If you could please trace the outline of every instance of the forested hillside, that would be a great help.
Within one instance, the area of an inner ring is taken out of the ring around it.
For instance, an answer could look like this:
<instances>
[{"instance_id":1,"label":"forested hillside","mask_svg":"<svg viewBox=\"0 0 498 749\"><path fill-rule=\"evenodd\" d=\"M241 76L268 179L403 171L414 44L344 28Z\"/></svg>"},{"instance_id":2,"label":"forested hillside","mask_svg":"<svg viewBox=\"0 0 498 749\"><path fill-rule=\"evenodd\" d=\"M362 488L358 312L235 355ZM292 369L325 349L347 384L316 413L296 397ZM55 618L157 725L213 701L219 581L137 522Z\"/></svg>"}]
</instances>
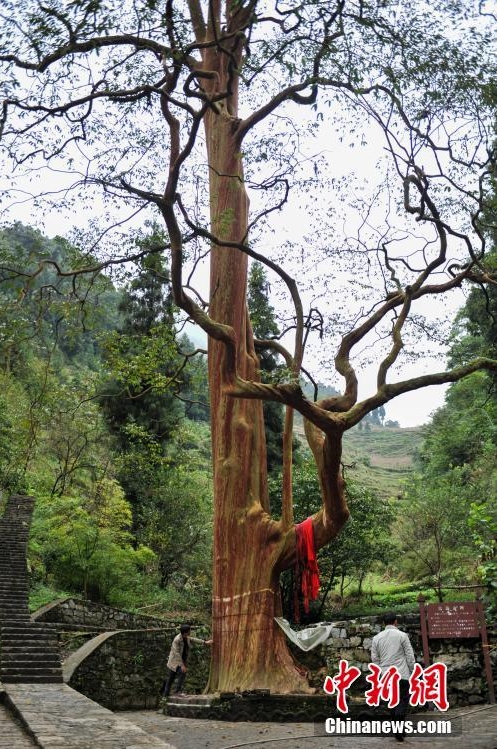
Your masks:
<instances>
[{"instance_id":1,"label":"forested hillside","mask_svg":"<svg viewBox=\"0 0 498 749\"><path fill-rule=\"evenodd\" d=\"M168 593L174 606L176 590L181 590L183 603L209 601L211 522L211 470L204 354L196 354L186 336L177 336L167 273L155 253L131 266L129 275L115 283L100 273L86 279L58 277L56 270L92 261L60 237L50 240L31 228L17 224L0 232L1 279L0 398L0 462L2 497L14 492L31 493L37 498L30 555L33 587L48 586L47 597L53 597L51 587L122 605L146 605L151 597ZM40 269L28 285L23 277L11 277L9 265L21 263L27 274ZM143 242L158 240L151 232Z\"/></svg>"},{"instance_id":2,"label":"forested hillside","mask_svg":"<svg viewBox=\"0 0 498 749\"><path fill-rule=\"evenodd\" d=\"M181 318L171 299L169 272L156 253L137 258L128 275L113 279L100 273L87 280L56 274L55 269L90 261L63 238L49 239L30 227L17 224L0 232L0 479L3 499L16 491L37 497L29 559L34 605L67 592L110 603L162 613L195 608L201 616L209 612L211 583L212 504L209 415L205 357L182 332ZM491 601L494 582L495 542L495 384L490 374L479 372L449 388L445 405L425 429L404 429L384 424L383 412L372 414L346 436L343 464L352 519L335 544L320 551L321 594L311 613L319 619L363 595L363 607L373 606L372 589L408 589L406 601L415 601L415 590L432 591L434 596L461 595L447 586L483 585ZM470 293L454 324L450 353L451 363L464 363L472 356L493 354L495 343L495 298ZM294 466L294 500L296 521L305 518L319 503L319 484L298 422ZM272 506L279 509L283 407L274 403L265 411ZM263 339L276 331L274 311L267 301L265 272L255 263L251 276L250 308L255 330ZM278 376L277 360L270 355L260 361L265 378ZM287 614L292 615L292 578L284 574L283 591ZM14 260L33 276L29 281L8 271ZM152 226L141 246L161 240Z\"/></svg>"}]
</instances>

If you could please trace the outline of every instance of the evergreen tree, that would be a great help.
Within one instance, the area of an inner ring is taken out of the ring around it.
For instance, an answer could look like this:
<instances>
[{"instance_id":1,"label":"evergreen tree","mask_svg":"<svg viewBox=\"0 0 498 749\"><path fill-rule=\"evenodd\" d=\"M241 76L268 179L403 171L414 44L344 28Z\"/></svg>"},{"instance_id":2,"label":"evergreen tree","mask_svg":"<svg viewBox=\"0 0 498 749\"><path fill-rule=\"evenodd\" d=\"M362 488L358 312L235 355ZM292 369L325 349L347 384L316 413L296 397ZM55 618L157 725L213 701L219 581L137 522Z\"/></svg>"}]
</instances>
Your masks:
<instances>
[{"instance_id":1,"label":"evergreen tree","mask_svg":"<svg viewBox=\"0 0 498 749\"><path fill-rule=\"evenodd\" d=\"M248 279L248 307L255 338L262 341L278 338L279 330L275 316L275 311L268 298L269 283L263 266L259 263L252 263ZM264 403L263 409L267 450L267 466L270 473L281 469L282 461L283 407L278 403L269 401ZM282 368L274 351L267 346L262 345L257 347L260 363L261 376L264 382L269 382L278 370Z\"/></svg>"},{"instance_id":2,"label":"evergreen tree","mask_svg":"<svg viewBox=\"0 0 498 749\"><path fill-rule=\"evenodd\" d=\"M183 414L183 406L175 396L182 384L180 377L181 359L177 349L175 337L173 304L169 284L169 275L159 254L155 253L146 256L139 261L138 272L124 292L119 308L123 318L119 331L108 339L105 352L110 371L110 378L104 383L101 401L109 426L116 436L121 447L126 450L130 440L128 426L135 425L144 428L160 445L165 445Z\"/></svg>"},{"instance_id":3,"label":"evergreen tree","mask_svg":"<svg viewBox=\"0 0 498 749\"><path fill-rule=\"evenodd\" d=\"M476 560L479 572L474 582L482 581L486 585L489 598L494 602L496 586L496 380L493 373L481 371L451 385L446 394L444 406L437 410L427 429L420 455L421 472L406 489L411 502L405 517L405 575L429 575L440 599L443 600L445 582L464 584L472 575ZM449 355L450 366L462 365L477 356L496 356L496 289L491 289L484 293L478 289L472 289L464 306L456 316ZM417 529L414 543L413 528Z\"/></svg>"}]
</instances>

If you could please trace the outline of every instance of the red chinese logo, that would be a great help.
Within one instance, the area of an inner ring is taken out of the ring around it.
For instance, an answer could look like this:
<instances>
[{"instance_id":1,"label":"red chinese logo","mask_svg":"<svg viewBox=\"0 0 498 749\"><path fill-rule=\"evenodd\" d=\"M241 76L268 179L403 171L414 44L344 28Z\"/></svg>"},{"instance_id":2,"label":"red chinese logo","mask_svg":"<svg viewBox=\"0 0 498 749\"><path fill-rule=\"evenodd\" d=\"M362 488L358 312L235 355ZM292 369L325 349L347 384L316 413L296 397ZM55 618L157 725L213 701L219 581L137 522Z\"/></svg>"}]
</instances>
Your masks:
<instances>
[{"instance_id":1,"label":"red chinese logo","mask_svg":"<svg viewBox=\"0 0 498 749\"><path fill-rule=\"evenodd\" d=\"M447 697L447 665L438 662L424 669L420 664L416 664L409 679L409 692L410 696L409 705L414 706L422 706L431 701L442 711L448 710L449 704ZM366 704L371 707L378 707L381 700L387 702L387 708L395 708L400 702L400 675L396 667L392 666L382 673L382 669L377 664L369 663L369 672L365 680L372 685L365 693ZM337 709L345 715L348 711L346 696L346 692L352 684L361 674L360 669L354 666L349 667L347 660L340 660L339 665L339 671L334 677L326 676L323 687L326 694L336 696Z\"/></svg>"},{"instance_id":2,"label":"red chinese logo","mask_svg":"<svg viewBox=\"0 0 498 749\"><path fill-rule=\"evenodd\" d=\"M325 680L323 688L326 693L330 695L336 693L336 699L337 709L343 713L347 713L348 709L346 699L346 691L351 685L361 674L360 669L354 666L348 667L348 662L342 659L339 664L339 672L333 677L327 676Z\"/></svg>"},{"instance_id":3,"label":"red chinese logo","mask_svg":"<svg viewBox=\"0 0 498 749\"><path fill-rule=\"evenodd\" d=\"M379 706L380 700L387 701L389 709L399 704L400 696L400 690L399 685L400 679L400 675L395 666L388 668L382 675L382 670L378 665L371 663L369 666L370 675L366 675L366 681L372 684L371 688L365 692L366 704L369 706Z\"/></svg>"},{"instance_id":4,"label":"red chinese logo","mask_svg":"<svg viewBox=\"0 0 498 749\"><path fill-rule=\"evenodd\" d=\"M410 705L415 706L422 706L429 702L433 702L442 711L448 710L449 706L447 698L447 668L446 664L438 662L424 669L416 663L409 680L410 688Z\"/></svg>"}]
</instances>

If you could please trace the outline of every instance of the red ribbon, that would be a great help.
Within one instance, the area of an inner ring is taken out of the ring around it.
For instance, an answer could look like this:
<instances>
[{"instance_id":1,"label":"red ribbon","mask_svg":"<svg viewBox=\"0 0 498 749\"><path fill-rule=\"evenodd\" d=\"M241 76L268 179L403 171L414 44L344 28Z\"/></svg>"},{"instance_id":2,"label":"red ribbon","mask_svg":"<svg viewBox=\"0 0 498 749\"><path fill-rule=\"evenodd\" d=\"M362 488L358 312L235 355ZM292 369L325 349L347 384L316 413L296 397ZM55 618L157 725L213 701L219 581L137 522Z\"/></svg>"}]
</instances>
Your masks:
<instances>
[{"instance_id":1,"label":"red ribbon","mask_svg":"<svg viewBox=\"0 0 498 749\"><path fill-rule=\"evenodd\" d=\"M320 585L318 566L316 559L316 554L312 518L310 517L300 523L295 525L296 537L296 552L295 575L294 602L294 617L296 622L299 622L299 592L302 595L304 612L309 613L309 602L317 599Z\"/></svg>"}]
</instances>

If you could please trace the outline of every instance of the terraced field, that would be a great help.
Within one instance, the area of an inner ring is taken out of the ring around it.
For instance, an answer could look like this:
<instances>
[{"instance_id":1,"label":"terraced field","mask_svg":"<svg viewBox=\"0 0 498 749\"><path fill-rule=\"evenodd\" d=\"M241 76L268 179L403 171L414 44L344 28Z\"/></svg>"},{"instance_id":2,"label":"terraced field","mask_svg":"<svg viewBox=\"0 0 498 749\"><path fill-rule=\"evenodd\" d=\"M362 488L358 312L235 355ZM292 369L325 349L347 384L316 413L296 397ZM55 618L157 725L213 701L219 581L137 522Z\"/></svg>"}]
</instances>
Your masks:
<instances>
[{"instance_id":1,"label":"terraced field","mask_svg":"<svg viewBox=\"0 0 498 749\"><path fill-rule=\"evenodd\" d=\"M404 482L414 472L417 452L423 440L423 427L405 428L389 428L371 427L370 431L360 431L356 428L345 434L343 460L346 466L346 476L358 483L374 490L384 498L397 498L402 494ZM305 440L302 425L298 422L296 426L297 435Z\"/></svg>"}]
</instances>

